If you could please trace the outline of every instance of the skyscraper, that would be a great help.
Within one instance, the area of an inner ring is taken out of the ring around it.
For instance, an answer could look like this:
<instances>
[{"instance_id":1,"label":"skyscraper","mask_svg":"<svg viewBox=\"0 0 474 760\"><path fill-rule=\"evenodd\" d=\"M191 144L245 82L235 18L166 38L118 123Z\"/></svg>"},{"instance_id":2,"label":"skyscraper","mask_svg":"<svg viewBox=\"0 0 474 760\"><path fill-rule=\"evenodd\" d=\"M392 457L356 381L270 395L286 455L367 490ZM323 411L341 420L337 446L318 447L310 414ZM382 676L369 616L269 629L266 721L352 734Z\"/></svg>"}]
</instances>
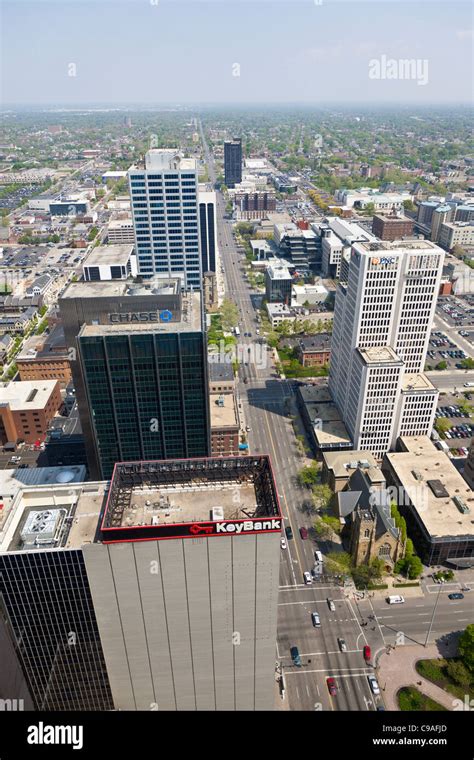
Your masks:
<instances>
[{"instance_id":1,"label":"skyscraper","mask_svg":"<svg viewBox=\"0 0 474 760\"><path fill-rule=\"evenodd\" d=\"M224 173L225 177L224 182L227 187L232 188L242 181L242 144L240 138L234 138L233 140L224 142Z\"/></svg>"},{"instance_id":2,"label":"skyscraper","mask_svg":"<svg viewBox=\"0 0 474 760\"><path fill-rule=\"evenodd\" d=\"M236 457L118 463L109 483L68 483L63 485L23 487L0 520L0 625L9 629L23 679L16 677L20 697L27 686L37 710L270 710L274 706L277 605L282 521L274 479L268 456ZM0 636L1 655L12 650L12 644Z\"/></svg>"},{"instance_id":3,"label":"skyscraper","mask_svg":"<svg viewBox=\"0 0 474 760\"><path fill-rule=\"evenodd\" d=\"M414 240L401 242L353 243L349 259L341 269L341 281L336 296L329 387L356 449L368 449L378 458L391 449L399 435L411 436L431 433L438 396L438 392L423 373L442 270L444 252L431 241Z\"/></svg>"},{"instance_id":4,"label":"skyscraper","mask_svg":"<svg viewBox=\"0 0 474 760\"><path fill-rule=\"evenodd\" d=\"M177 150L163 149L152 149L145 154L145 169L134 169L129 171L129 182L139 275L146 277L158 276L180 277L184 289L199 289L201 285L197 184L197 165L195 159L183 158Z\"/></svg>"},{"instance_id":5,"label":"skyscraper","mask_svg":"<svg viewBox=\"0 0 474 760\"><path fill-rule=\"evenodd\" d=\"M216 193L213 191L199 189L199 217L200 235L201 257L201 264L202 274L217 271L216 257L217 249L216 224Z\"/></svg>"},{"instance_id":6,"label":"skyscraper","mask_svg":"<svg viewBox=\"0 0 474 760\"><path fill-rule=\"evenodd\" d=\"M182 320L182 301L180 281L175 279L152 279L141 284L129 279L98 282L82 282L71 283L66 289L59 300L60 314L69 355L81 426L87 454L90 477L96 479L102 477L100 463L96 443L96 438L86 391L82 366L79 357L77 337L83 325L135 324L139 321L150 324L161 322L160 314L165 313L169 327Z\"/></svg>"},{"instance_id":7,"label":"skyscraper","mask_svg":"<svg viewBox=\"0 0 474 760\"><path fill-rule=\"evenodd\" d=\"M200 293L183 294L181 321L172 323L172 313L165 310L158 315L158 322L151 323L149 313L139 314L136 323L121 322L105 325L83 325L77 340L95 448L102 478L110 478L116 462L143 459L204 456L210 454L210 433L207 367L207 348L202 323Z\"/></svg>"}]
</instances>

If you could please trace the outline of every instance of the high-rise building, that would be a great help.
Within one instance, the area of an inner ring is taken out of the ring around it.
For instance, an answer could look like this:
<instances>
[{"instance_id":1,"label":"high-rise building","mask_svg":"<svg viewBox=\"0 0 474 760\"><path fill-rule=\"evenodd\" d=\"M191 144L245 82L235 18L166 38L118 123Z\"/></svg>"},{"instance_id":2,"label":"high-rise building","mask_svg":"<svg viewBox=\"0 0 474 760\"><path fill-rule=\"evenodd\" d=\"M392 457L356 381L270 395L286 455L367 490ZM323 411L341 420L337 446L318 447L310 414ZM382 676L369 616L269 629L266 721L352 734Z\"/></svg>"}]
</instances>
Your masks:
<instances>
[{"instance_id":1,"label":"high-rise building","mask_svg":"<svg viewBox=\"0 0 474 760\"><path fill-rule=\"evenodd\" d=\"M163 149L152 149L145 154L145 169L133 169L128 172L135 237L135 245L139 274L145 278L155 276L180 277L184 289L199 289L201 285L201 264L200 260L197 180L198 176L196 159L182 157L177 150Z\"/></svg>"},{"instance_id":2,"label":"high-rise building","mask_svg":"<svg viewBox=\"0 0 474 760\"><path fill-rule=\"evenodd\" d=\"M117 321L111 324L83 325L77 339L95 450L102 478L110 478L116 461L180 458L207 456L210 452L210 434L206 339L202 324L200 293L188 293L183 295L180 321L171 321L172 313L165 310L158 316L158 322L140 319L134 323Z\"/></svg>"},{"instance_id":3,"label":"high-rise building","mask_svg":"<svg viewBox=\"0 0 474 760\"><path fill-rule=\"evenodd\" d=\"M224 142L224 183L229 188L233 188L234 186L242 181L242 145L241 138L234 138L233 140Z\"/></svg>"},{"instance_id":4,"label":"high-rise building","mask_svg":"<svg viewBox=\"0 0 474 760\"><path fill-rule=\"evenodd\" d=\"M353 244L348 264L346 281L340 283L336 295L329 387L356 448L365 449L379 457L391 449L400 435L411 436L431 433L438 396L438 392L423 373L431 326L434 315L445 253L431 241L411 240L405 242L367 243L358 242Z\"/></svg>"},{"instance_id":5,"label":"high-rise building","mask_svg":"<svg viewBox=\"0 0 474 760\"><path fill-rule=\"evenodd\" d=\"M101 470L95 442L95 435L84 381L83 370L79 357L77 338L83 325L103 325L120 324L125 325L139 323L151 325L162 322L161 313L168 320L171 313L168 327L182 320L182 297L179 279L161 280L153 279L140 284L130 280L99 281L70 283L59 300L60 313L68 352L80 419L88 460L89 472L92 479L101 478Z\"/></svg>"},{"instance_id":6,"label":"high-rise building","mask_svg":"<svg viewBox=\"0 0 474 760\"><path fill-rule=\"evenodd\" d=\"M270 462L267 456L235 457L117 463L111 483L66 483L62 485L23 487L0 517L0 654L16 652L18 697L30 693L36 710L273 710L274 701L278 585L282 520ZM11 641L4 641L3 628L11 630Z\"/></svg>"},{"instance_id":7,"label":"high-rise building","mask_svg":"<svg viewBox=\"0 0 474 760\"><path fill-rule=\"evenodd\" d=\"M213 191L199 189L199 223L200 235L201 257L201 268L202 274L209 272L217 272L217 266L216 260L217 248L216 223L216 193Z\"/></svg>"}]
</instances>

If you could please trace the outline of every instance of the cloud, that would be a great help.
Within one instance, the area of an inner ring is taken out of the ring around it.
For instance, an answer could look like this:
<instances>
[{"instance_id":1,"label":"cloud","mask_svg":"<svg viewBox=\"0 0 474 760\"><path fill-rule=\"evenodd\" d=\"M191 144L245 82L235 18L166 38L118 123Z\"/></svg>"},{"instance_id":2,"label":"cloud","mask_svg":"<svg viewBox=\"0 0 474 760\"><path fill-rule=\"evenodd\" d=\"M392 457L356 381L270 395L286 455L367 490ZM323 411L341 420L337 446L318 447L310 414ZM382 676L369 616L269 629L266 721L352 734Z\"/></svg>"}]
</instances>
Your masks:
<instances>
[{"instance_id":1,"label":"cloud","mask_svg":"<svg viewBox=\"0 0 474 760\"><path fill-rule=\"evenodd\" d=\"M463 30L456 30L456 37L461 40L473 40L474 38L474 29L465 29Z\"/></svg>"}]
</instances>

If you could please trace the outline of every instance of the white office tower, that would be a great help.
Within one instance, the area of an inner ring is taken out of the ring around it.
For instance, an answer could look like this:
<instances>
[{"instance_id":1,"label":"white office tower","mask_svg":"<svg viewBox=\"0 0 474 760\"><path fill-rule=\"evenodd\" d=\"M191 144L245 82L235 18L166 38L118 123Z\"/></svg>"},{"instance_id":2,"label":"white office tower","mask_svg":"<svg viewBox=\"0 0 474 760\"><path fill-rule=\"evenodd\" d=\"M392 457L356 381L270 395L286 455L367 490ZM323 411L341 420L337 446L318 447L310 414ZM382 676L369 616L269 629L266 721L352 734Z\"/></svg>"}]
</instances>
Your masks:
<instances>
[{"instance_id":1,"label":"white office tower","mask_svg":"<svg viewBox=\"0 0 474 760\"><path fill-rule=\"evenodd\" d=\"M340 282L336 296L329 387L356 448L367 450L378 458L394 447L397 437L430 434L433 424L438 392L423 373L443 265L444 252L431 241L412 240L374 243L357 242L352 245L348 266L340 269L348 274L345 282Z\"/></svg>"},{"instance_id":2,"label":"white office tower","mask_svg":"<svg viewBox=\"0 0 474 760\"><path fill-rule=\"evenodd\" d=\"M201 265L200 258L197 181L197 164L195 159L184 158L174 149L152 149L145 154L145 170L132 169L128 172L139 274L147 278L156 275L181 278L182 286L187 289L199 289L201 285Z\"/></svg>"}]
</instances>

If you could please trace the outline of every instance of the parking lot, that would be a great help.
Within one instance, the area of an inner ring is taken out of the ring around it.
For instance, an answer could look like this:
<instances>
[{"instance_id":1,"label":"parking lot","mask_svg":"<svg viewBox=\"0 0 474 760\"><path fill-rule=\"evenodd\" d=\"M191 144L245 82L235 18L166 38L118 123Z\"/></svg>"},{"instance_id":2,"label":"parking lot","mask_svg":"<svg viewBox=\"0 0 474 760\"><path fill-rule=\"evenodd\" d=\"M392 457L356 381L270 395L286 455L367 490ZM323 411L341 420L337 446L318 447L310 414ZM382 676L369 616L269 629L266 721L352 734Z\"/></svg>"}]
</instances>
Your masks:
<instances>
[{"instance_id":1,"label":"parking lot","mask_svg":"<svg viewBox=\"0 0 474 760\"><path fill-rule=\"evenodd\" d=\"M429 342L429 348L427 354L427 362L429 366L436 367L441 362L446 362L448 367L460 369L463 369L462 360L468 358L468 355L464 350L459 348L454 341L441 331L432 331Z\"/></svg>"},{"instance_id":2,"label":"parking lot","mask_svg":"<svg viewBox=\"0 0 474 760\"><path fill-rule=\"evenodd\" d=\"M469 408L472 402L470 398L464 396L473 396L469 393L464 395L455 397L453 394L443 394L440 398L439 404L436 413L436 420L444 419L451 424L450 428L446 429L444 433L444 439L450 450L451 455L455 457L466 457L474 434L474 426L472 418L469 414Z\"/></svg>"},{"instance_id":3,"label":"parking lot","mask_svg":"<svg viewBox=\"0 0 474 760\"><path fill-rule=\"evenodd\" d=\"M474 294L464 294L460 295L441 296L438 300L436 311L450 326L474 326Z\"/></svg>"}]
</instances>

